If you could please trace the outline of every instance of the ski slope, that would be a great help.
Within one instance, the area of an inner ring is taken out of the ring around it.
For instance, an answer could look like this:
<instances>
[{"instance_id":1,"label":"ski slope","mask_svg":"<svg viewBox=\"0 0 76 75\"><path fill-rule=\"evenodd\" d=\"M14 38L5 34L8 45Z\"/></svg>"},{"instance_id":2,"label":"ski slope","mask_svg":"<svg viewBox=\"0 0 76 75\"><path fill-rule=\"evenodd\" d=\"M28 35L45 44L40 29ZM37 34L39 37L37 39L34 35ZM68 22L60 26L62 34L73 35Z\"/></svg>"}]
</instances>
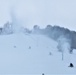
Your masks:
<instances>
[{"instance_id":1,"label":"ski slope","mask_svg":"<svg viewBox=\"0 0 76 75\"><path fill-rule=\"evenodd\" d=\"M76 52L74 49L74 53L70 55L69 53L65 51L64 54L64 59L62 62L62 53L57 51L59 50L57 48L58 43L50 38L47 37L42 35L37 35L33 34L27 35L23 33L14 33L16 34L6 35L0 35L0 74L23 74L34 75L32 74L37 75L35 74L40 75L42 75L43 72L45 75L56 74L56 75L59 74L76 74ZM68 67L70 63L71 61L74 65L74 68L72 68Z\"/></svg>"}]
</instances>

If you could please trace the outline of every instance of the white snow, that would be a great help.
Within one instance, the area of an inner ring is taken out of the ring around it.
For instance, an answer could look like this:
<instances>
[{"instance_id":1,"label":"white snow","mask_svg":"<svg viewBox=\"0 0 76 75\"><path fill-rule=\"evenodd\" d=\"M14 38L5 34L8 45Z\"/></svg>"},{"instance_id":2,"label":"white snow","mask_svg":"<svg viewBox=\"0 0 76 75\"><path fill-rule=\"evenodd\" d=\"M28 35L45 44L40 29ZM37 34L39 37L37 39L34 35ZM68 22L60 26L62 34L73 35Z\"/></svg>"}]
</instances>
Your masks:
<instances>
[{"instance_id":1,"label":"white snow","mask_svg":"<svg viewBox=\"0 0 76 75\"><path fill-rule=\"evenodd\" d=\"M62 62L62 53L58 52L57 45L58 43L50 38L47 37L42 35L36 35L34 34L26 35L23 33L13 33L15 34L7 35L0 35L0 74L19 74L38 75L42 75L43 72L45 75L56 74L56 75L63 74L69 75L69 74L73 75L71 74L76 74L76 52L75 49L73 54L69 54L69 53L65 51L64 54L64 59ZM68 67L70 63L71 61L74 65L74 68L72 68Z\"/></svg>"}]
</instances>

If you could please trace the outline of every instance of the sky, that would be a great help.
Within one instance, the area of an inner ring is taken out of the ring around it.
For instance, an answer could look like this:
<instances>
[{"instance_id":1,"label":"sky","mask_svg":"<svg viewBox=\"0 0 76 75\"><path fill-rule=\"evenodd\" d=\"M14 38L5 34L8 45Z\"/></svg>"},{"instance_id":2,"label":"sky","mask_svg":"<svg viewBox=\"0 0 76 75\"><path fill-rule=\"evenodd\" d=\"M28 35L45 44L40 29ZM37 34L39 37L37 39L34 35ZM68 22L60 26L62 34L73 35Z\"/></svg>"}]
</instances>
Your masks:
<instances>
[{"instance_id":1,"label":"sky","mask_svg":"<svg viewBox=\"0 0 76 75\"><path fill-rule=\"evenodd\" d=\"M12 22L12 19L11 10L12 12L13 13L15 17L17 22L19 22L18 24L22 25L23 26L28 28L32 28L34 25L38 25L42 28L47 27L45 26L49 24L52 25L58 25L62 27L69 28L71 30L75 30L76 32L76 0L0 0L0 27L2 27L7 21Z\"/></svg>"}]
</instances>

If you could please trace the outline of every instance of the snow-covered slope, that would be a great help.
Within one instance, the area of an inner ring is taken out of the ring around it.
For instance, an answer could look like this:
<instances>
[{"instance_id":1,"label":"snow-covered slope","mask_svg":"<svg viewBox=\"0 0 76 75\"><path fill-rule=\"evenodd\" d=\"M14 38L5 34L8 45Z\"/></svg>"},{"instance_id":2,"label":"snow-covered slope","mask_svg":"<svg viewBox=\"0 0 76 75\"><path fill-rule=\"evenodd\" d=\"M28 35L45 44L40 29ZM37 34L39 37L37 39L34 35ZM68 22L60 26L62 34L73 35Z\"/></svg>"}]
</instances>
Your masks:
<instances>
[{"instance_id":1,"label":"snow-covered slope","mask_svg":"<svg viewBox=\"0 0 76 75\"><path fill-rule=\"evenodd\" d=\"M37 74L41 75L43 72L45 75L52 74L76 74L76 67L72 68L70 68L68 67L70 62L71 62L71 59L74 64L75 67L76 65L76 58L75 60L76 55L75 53L71 55L66 52L64 52L64 59L62 62L62 53L58 52L57 46L57 42L56 42L50 38L47 37L42 35L33 35L35 34L26 35L22 33L15 33L17 34L7 35L1 35L0 38L0 74Z\"/></svg>"}]
</instances>

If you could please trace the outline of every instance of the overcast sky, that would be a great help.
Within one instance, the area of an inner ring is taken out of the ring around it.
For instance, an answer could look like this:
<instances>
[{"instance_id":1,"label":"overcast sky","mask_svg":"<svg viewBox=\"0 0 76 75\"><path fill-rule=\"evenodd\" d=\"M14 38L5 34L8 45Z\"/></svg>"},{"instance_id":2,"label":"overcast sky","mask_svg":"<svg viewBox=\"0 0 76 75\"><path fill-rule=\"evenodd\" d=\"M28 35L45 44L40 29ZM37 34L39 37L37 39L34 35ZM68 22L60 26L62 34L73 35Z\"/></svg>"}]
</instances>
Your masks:
<instances>
[{"instance_id":1,"label":"overcast sky","mask_svg":"<svg viewBox=\"0 0 76 75\"><path fill-rule=\"evenodd\" d=\"M0 0L0 26L4 26L2 25L8 21L12 22L11 9L14 14L16 18L17 22L18 22L22 25L26 27L32 28L33 25L37 25L36 24L41 26L41 28L46 26L48 24L55 25L59 25L59 26L68 28L72 30L75 30L76 32L76 0Z\"/></svg>"}]
</instances>

